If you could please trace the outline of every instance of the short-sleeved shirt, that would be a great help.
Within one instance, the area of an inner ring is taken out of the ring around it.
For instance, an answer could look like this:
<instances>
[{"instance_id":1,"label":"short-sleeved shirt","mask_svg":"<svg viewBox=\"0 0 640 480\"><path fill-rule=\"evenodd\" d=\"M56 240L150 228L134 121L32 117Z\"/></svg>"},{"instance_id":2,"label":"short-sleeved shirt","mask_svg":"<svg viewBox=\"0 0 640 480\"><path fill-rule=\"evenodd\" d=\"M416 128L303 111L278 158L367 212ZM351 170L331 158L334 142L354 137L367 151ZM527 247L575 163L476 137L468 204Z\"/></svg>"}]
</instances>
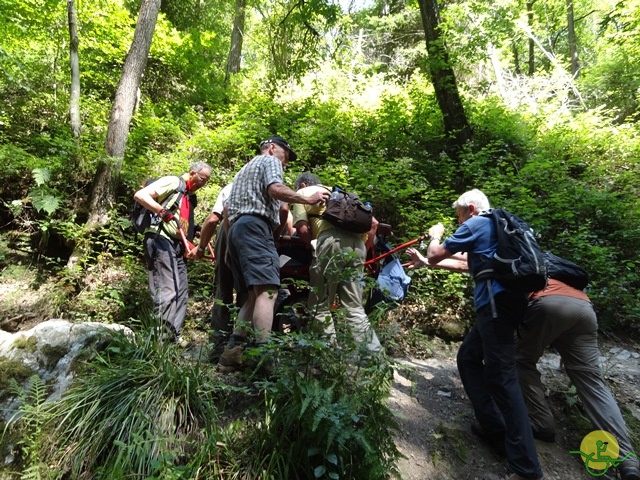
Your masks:
<instances>
[{"instance_id":1,"label":"short-sleeved shirt","mask_svg":"<svg viewBox=\"0 0 640 480\"><path fill-rule=\"evenodd\" d=\"M474 215L459 226L455 233L444 241L443 245L446 250L451 253L466 252L470 274L474 277L482 265L483 260L492 256L497 248L497 236L490 218ZM486 281L476 282L474 293L474 305L477 310L491 302L491 295L495 295L506 289L496 280L491 280L491 293Z\"/></svg>"},{"instance_id":2,"label":"short-sleeved shirt","mask_svg":"<svg viewBox=\"0 0 640 480\"><path fill-rule=\"evenodd\" d=\"M173 176L165 176L158 179L152 183L155 192L158 193L157 202L162 203L173 191L176 198L170 200L167 204L168 207L173 206L179 194L176 190L180 185L179 177L171 175ZM180 239L177 228L176 223L172 221L168 222L164 222L155 215L153 215L150 227L145 230L145 233L157 233L162 221L162 229L160 230L160 234L171 239ZM189 220L180 218L181 223ZM174 211L179 211L179 207L178 209L174 209Z\"/></svg>"},{"instance_id":3,"label":"short-sleeved shirt","mask_svg":"<svg viewBox=\"0 0 640 480\"><path fill-rule=\"evenodd\" d=\"M549 278L545 289L532 293L529 298L531 300L544 296L557 295L567 296L580 299L585 301L590 302L589 297L581 290L579 290L566 284L561 281L555 279Z\"/></svg>"},{"instance_id":4,"label":"short-sleeved shirt","mask_svg":"<svg viewBox=\"0 0 640 480\"><path fill-rule=\"evenodd\" d=\"M232 189L233 183L229 183L220 191L216 199L216 201L212 209L212 212L217 214L221 217L223 216L224 206L225 202L229 199L230 193Z\"/></svg>"},{"instance_id":5,"label":"short-sleeved shirt","mask_svg":"<svg viewBox=\"0 0 640 480\"><path fill-rule=\"evenodd\" d=\"M327 221L317 217L322 214L326 208L324 204L316 204L312 205L295 203L291 210L293 218L292 222L294 226L300 221L305 221L310 225L312 234L314 239L317 239L321 233L328 230L334 226ZM312 196L316 192L330 191L329 188L319 185L312 185L299 190L298 193L306 197Z\"/></svg>"},{"instance_id":6,"label":"short-sleeved shirt","mask_svg":"<svg viewBox=\"0 0 640 480\"><path fill-rule=\"evenodd\" d=\"M255 157L236 174L228 201L229 222L233 223L239 216L247 214L260 216L266 218L274 228L280 223L279 217L280 201L270 196L267 188L274 183L284 183L282 163L278 158L268 155L260 155Z\"/></svg>"},{"instance_id":7,"label":"short-sleeved shirt","mask_svg":"<svg viewBox=\"0 0 640 480\"><path fill-rule=\"evenodd\" d=\"M319 217L325 211L326 207L325 203L311 205L305 204L299 204L295 203L291 210L293 218L292 223L294 227L300 221L305 221L310 225L313 238L316 239L324 232L337 227L326 220ZM298 193L306 197L310 196L317 192L331 191L330 188L320 185L314 185L298 190ZM362 240L366 242L369 233L365 233L361 235Z\"/></svg>"}]
</instances>

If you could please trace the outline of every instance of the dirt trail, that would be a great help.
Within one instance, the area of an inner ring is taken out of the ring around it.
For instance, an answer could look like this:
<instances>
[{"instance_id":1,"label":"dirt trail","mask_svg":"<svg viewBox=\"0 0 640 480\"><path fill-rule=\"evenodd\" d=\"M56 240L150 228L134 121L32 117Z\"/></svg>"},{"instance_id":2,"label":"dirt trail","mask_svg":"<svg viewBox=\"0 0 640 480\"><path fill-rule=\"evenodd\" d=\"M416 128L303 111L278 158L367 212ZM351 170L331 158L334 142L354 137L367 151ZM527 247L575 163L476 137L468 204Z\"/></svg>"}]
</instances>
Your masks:
<instances>
[{"instance_id":1,"label":"dirt trail","mask_svg":"<svg viewBox=\"0 0 640 480\"><path fill-rule=\"evenodd\" d=\"M469 426L473 419L473 411L462 387L455 362L456 345L439 350L434 357L426 360L407 360L402 362L406 370L396 371L390 406L397 413L400 426L397 445L405 458L400 461L402 480L472 480L482 478L483 474L503 472L506 461L470 432ZM581 459L568 451L579 449L583 436L562 411L567 402L562 394L552 395L551 403L558 426L558 439L554 444L536 441L537 451L547 480L572 480L615 479L616 472L612 469L605 476L595 477L588 473ZM630 409L640 421L640 355L637 348L603 344L606 377L620 404ZM545 384L554 392L566 391L569 379L560 369L559 356L548 352L541 360L540 366Z\"/></svg>"}]
</instances>

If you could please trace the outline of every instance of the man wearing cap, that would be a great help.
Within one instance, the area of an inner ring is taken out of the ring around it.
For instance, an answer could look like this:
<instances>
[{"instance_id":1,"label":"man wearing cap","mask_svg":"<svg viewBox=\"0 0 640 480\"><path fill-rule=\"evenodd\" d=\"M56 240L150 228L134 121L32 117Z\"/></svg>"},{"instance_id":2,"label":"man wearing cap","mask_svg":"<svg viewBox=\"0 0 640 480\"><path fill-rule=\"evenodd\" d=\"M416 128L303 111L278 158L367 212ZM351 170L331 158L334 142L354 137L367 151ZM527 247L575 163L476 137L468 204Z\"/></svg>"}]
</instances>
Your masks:
<instances>
[{"instance_id":1,"label":"man wearing cap","mask_svg":"<svg viewBox=\"0 0 640 480\"><path fill-rule=\"evenodd\" d=\"M230 260L237 294L247 293L247 298L238 315L234 331L218 363L220 371L233 372L242 366L242 355L247 339L247 326L253 326L256 345L267 343L273 319L275 301L280 283L279 260L272 231L281 224L281 202L315 204L325 201L329 197L329 192L319 192L306 198L283 184L283 167L298 157L282 137L275 135L260 143L260 155L256 156L236 174L227 204L227 217L230 225L228 233L228 256Z\"/></svg>"}]
</instances>

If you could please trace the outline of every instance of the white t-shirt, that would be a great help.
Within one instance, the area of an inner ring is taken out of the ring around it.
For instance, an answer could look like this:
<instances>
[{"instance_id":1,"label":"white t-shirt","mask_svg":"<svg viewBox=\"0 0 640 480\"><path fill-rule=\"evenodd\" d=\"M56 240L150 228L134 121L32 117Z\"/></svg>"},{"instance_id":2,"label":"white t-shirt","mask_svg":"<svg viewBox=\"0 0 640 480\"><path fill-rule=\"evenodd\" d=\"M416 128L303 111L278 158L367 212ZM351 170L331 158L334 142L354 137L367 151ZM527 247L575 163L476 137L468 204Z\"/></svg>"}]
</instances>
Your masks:
<instances>
[{"instance_id":1,"label":"white t-shirt","mask_svg":"<svg viewBox=\"0 0 640 480\"><path fill-rule=\"evenodd\" d=\"M222 217L223 215L224 205L228 198L229 198L233 183L233 181L224 187L219 193L217 197L216 201L211 211L215 213Z\"/></svg>"}]
</instances>

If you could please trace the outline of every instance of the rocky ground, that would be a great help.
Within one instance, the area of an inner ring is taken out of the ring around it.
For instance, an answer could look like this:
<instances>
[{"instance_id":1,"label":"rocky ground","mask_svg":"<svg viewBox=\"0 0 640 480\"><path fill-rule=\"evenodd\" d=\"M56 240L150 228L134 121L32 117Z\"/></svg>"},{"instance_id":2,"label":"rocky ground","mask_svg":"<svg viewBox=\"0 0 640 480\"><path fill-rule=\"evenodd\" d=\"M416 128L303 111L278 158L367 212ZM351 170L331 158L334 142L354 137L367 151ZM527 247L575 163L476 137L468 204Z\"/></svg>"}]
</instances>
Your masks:
<instances>
[{"instance_id":1,"label":"rocky ground","mask_svg":"<svg viewBox=\"0 0 640 480\"><path fill-rule=\"evenodd\" d=\"M459 344L449 344L435 340L429 349L434 354L428 359L398 359L400 366L395 372L390 406L397 413L400 430L397 437L397 445L404 456L399 465L402 480L479 480L487 473L501 473L506 461L471 433L469 426L473 419L473 412L461 384L455 363L455 357ZM545 383L549 388L551 405L554 410L559 430L556 444L537 442L537 449L547 480L588 480L595 478L587 472L581 459L568 451L579 450L582 439L591 429L576 407L570 407L577 400L570 388L568 379L561 368L559 357L549 351L542 359L540 365ZM628 419L635 438L640 439L640 347L610 335L601 339L605 376ZM0 327L6 331L26 330L46 319L50 311L42 288L37 292L28 288L24 279L0 282L0 297L14 304L11 311L0 312ZM614 479L617 474L612 468L603 478ZM205 349L206 338L203 334L197 343ZM636 444L636 452L640 451L640 445Z\"/></svg>"},{"instance_id":2,"label":"rocky ground","mask_svg":"<svg viewBox=\"0 0 640 480\"><path fill-rule=\"evenodd\" d=\"M460 381L455 363L456 345L438 347L434 357L424 360L402 360L403 369L396 371L390 407L397 413L400 426L397 444L404 457L400 464L402 480L468 480L481 479L486 473L500 473L504 471L505 460L471 432L469 426L473 419L473 413ZM592 430L584 420L577 417L577 409L568 407L576 398L569 388L569 380L561 369L559 355L549 352L541 359L540 366L545 384L550 387L551 396L550 400L559 428L559 434L556 443L535 442L546 480L586 480L596 478L588 473L582 460L568 451L578 450L585 434ZM623 344L620 340L608 338L602 341L603 362L607 380L620 404L636 421L635 426L640 425L640 354L636 346ZM617 479L615 469L611 469L601 478Z\"/></svg>"}]
</instances>

